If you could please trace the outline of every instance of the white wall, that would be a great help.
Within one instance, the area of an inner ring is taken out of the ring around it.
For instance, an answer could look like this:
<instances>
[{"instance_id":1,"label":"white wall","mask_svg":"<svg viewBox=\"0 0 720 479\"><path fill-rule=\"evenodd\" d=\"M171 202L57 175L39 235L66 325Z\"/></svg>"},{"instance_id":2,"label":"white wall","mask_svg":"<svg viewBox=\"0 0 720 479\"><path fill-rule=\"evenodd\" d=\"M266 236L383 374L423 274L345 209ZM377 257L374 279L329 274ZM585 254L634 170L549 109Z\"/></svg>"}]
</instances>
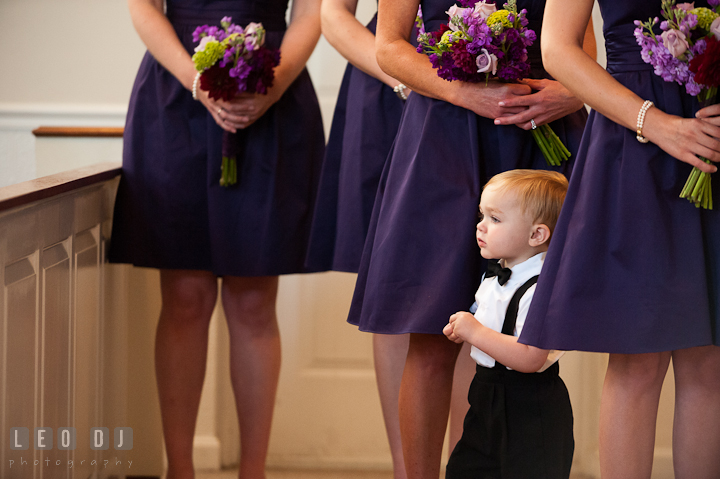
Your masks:
<instances>
[{"instance_id":1,"label":"white wall","mask_svg":"<svg viewBox=\"0 0 720 479\"><path fill-rule=\"evenodd\" d=\"M30 132L39 126L123 126L134 77L145 49L133 28L125 0L0 0L0 42L4 47L0 56L3 66L0 75L0 187L31 179L42 173L36 167L34 138ZM339 86L346 62L325 40L321 40L308 64L320 101L327 130L329 126ZM368 22L375 9L375 0L359 0L358 17Z\"/></svg>"}]
</instances>

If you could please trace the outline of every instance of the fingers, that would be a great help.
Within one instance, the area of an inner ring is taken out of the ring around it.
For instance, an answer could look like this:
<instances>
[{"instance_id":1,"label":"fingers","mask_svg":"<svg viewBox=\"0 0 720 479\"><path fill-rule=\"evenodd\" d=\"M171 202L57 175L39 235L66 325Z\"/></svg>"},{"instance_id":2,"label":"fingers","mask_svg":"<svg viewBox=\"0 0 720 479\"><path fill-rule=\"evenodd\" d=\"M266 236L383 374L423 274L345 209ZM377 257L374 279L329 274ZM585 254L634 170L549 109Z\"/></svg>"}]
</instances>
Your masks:
<instances>
[{"instance_id":1,"label":"fingers","mask_svg":"<svg viewBox=\"0 0 720 479\"><path fill-rule=\"evenodd\" d=\"M238 114L234 112L226 110L225 108L221 107L218 111L218 116L221 118L222 122L221 126L226 125L231 128L238 129L242 129L247 127L252 123L250 115Z\"/></svg>"},{"instance_id":2,"label":"fingers","mask_svg":"<svg viewBox=\"0 0 720 479\"><path fill-rule=\"evenodd\" d=\"M525 78L518 81L521 83L527 85L534 90L541 90L545 88L548 80L540 79L535 79Z\"/></svg>"},{"instance_id":3,"label":"fingers","mask_svg":"<svg viewBox=\"0 0 720 479\"><path fill-rule=\"evenodd\" d=\"M689 153L685 155L679 159L699 169L700 171L708 173L714 173L718 170L717 166L712 165L705 162L701 160L694 154Z\"/></svg>"},{"instance_id":4,"label":"fingers","mask_svg":"<svg viewBox=\"0 0 720 479\"><path fill-rule=\"evenodd\" d=\"M708 152L697 152L701 155L712 161L716 162L720 161L720 129L712 124L708 121L700 122L702 134L699 139L698 142L701 146L709 150Z\"/></svg>"},{"instance_id":5,"label":"fingers","mask_svg":"<svg viewBox=\"0 0 720 479\"><path fill-rule=\"evenodd\" d=\"M236 128L232 125L230 123L226 122L222 115L223 111L222 107L219 107L213 111L210 106L208 109L211 113L212 116L218 125L224 130L232 133L236 133Z\"/></svg>"},{"instance_id":6,"label":"fingers","mask_svg":"<svg viewBox=\"0 0 720 479\"><path fill-rule=\"evenodd\" d=\"M714 117L718 119L717 117L720 117L720 103L713 105L704 108L700 110L696 113L696 117L699 118L706 119ZM715 124L719 124L716 121Z\"/></svg>"},{"instance_id":7,"label":"fingers","mask_svg":"<svg viewBox=\"0 0 720 479\"><path fill-rule=\"evenodd\" d=\"M545 122L540 119L543 116L537 116L529 109L527 109L522 112L514 115L505 116L494 119L494 125L516 125L521 128L527 130L532 129L531 119L535 121L536 127Z\"/></svg>"}]
</instances>

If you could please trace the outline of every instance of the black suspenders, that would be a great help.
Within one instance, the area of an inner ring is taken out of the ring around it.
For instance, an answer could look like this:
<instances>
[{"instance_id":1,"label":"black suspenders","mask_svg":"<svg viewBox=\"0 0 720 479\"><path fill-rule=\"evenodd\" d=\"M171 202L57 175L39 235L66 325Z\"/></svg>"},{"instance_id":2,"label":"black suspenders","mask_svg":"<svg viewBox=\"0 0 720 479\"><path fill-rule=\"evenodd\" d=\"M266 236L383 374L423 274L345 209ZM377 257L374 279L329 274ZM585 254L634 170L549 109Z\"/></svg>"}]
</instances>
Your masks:
<instances>
[{"instance_id":1,"label":"black suspenders","mask_svg":"<svg viewBox=\"0 0 720 479\"><path fill-rule=\"evenodd\" d=\"M539 276L536 275L531 278L519 288L514 294L507 308L507 309L502 329L502 334L510 335L514 335L514 331L516 324L520 301L529 288L537 282ZM506 369L506 367L497 361L494 368L501 368Z\"/></svg>"}]
</instances>

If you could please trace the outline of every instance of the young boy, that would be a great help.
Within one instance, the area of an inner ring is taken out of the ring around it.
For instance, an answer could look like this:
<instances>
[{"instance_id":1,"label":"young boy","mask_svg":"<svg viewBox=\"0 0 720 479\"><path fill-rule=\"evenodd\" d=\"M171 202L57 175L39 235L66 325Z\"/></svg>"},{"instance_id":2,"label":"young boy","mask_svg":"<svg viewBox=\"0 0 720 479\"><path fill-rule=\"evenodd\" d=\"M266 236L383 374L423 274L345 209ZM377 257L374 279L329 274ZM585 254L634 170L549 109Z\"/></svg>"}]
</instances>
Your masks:
<instances>
[{"instance_id":1,"label":"young boy","mask_svg":"<svg viewBox=\"0 0 720 479\"><path fill-rule=\"evenodd\" d=\"M516 342L523 326L552 232L555 226L567 188L567 180L560 173L532 170L512 170L495 176L485 185L481 198L476 236L483 258L500 260L491 261L487 272L476 293L476 302L470 310L475 314L459 312L451 316L443 332L451 340L458 343L465 341L472 345L471 356L477 363L476 374L469 391L470 409L465 419L463 434L449 460L446 471L446 479L560 479L569 477L574 447L572 411L567 390L559 376L557 360L564 353L539 349Z\"/></svg>"}]
</instances>

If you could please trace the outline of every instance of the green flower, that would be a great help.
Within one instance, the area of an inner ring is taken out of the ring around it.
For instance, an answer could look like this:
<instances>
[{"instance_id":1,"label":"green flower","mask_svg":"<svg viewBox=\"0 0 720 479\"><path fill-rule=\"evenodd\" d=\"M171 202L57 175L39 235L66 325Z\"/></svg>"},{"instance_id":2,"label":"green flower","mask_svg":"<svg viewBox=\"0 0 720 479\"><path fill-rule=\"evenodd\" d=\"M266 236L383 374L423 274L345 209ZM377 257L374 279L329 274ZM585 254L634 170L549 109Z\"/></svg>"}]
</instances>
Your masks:
<instances>
[{"instance_id":1,"label":"green flower","mask_svg":"<svg viewBox=\"0 0 720 479\"><path fill-rule=\"evenodd\" d=\"M500 23L503 27L508 28L512 28L513 24L509 21L508 16L510 12L507 10L498 10L492 14L487 18L486 23L489 27L491 27L496 24Z\"/></svg>"},{"instance_id":2,"label":"green flower","mask_svg":"<svg viewBox=\"0 0 720 479\"><path fill-rule=\"evenodd\" d=\"M450 45L454 43L463 38L467 39L467 35L460 31L456 31L448 30L442 36L439 44L444 45Z\"/></svg>"},{"instance_id":3,"label":"green flower","mask_svg":"<svg viewBox=\"0 0 720 479\"><path fill-rule=\"evenodd\" d=\"M701 7L691 9L689 13L697 15L698 21L698 27L708 32L712 23L719 15L711 10L707 8Z\"/></svg>"},{"instance_id":4,"label":"green flower","mask_svg":"<svg viewBox=\"0 0 720 479\"><path fill-rule=\"evenodd\" d=\"M196 70L201 72L209 68L222 58L226 49L226 45L216 41L208 41L204 46L203 51L197 51L192 57Z\"/></svg>"}]
</instances>

